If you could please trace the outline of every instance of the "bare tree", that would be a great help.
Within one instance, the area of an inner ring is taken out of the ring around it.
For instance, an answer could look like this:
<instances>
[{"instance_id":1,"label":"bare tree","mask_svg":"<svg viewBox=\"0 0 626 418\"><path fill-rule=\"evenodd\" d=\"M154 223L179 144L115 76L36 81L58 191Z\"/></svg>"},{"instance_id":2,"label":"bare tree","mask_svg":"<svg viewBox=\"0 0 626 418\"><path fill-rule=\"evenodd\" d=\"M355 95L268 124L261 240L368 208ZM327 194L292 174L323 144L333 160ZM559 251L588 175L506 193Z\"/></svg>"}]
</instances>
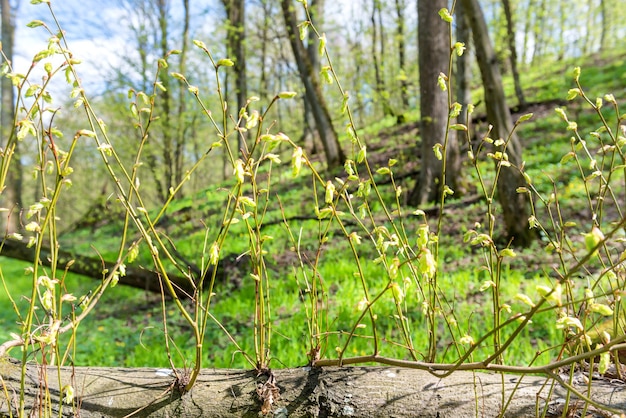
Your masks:
<instances>
[{"instance_id":1,"label":"bare tree","mask_svg":"<svg viewBox=\"0 0 626 418\"><path fill-rule=\"evenodd\" d=\"M389 98L389 93L384 79L383 70L383 65L380 61L384 61L385 42L384 39L384 30L382 22L382 7L381 0L373 0L372 5L372 12L371 16L372 32L371 53L375 74L375 84L376 98L380 101L385 116L394 116L395 114L391 106Z\"/></svg>"},{"instance_id":2,"label":"bare tree","mask_svg":"<svg viewBox=\"0 0 626 418\"><path fill-rule=\"evenodd\" d=\"M247 98L246 64L245 43L246 32L245 27L245 0L222 0L227 16L227 35L228 55L234 59L235 87L235 91L237 99L237 112L246 106ZM245 137L239 134L239 149L245 149Z\"/></svg>"},{"instance_id":3,"label":"bare tree","mask_svg":"<svg viewBox=\"0 0 626 418\"><path fill-rule=\"evenodd\" d=\"M482 10L477 0L462 0L463 7L468 16L473 36L477 59L481 74L487 111L487 119L493 126L492 136L496 138L509 139L505 149L510 166L502 165L497 185L498 200L502 209L507 237L514 240L515 245L528 246L532 240L533 234L528 225L529 209L529 203L527 195L522 193L517 193L517 188L525 185L524 178L518 168L522 163L522 145L515 133L511 134L513 125L509 109L506 102L499 69Z\"/></svg>"},{"instance_id":4,"label":"bare tree","mask_svg":"<svg viewBox=\"0 0 626 418\"><path fill-rule=\"evenodd\" d=\"M607 15L607 10L606 0L600 0L600 6L601 26L600 49L602 50L606 47L606 43L609 23Z\"/></svg>"},{"instance_id":5,"label":"bare tree","mask_svg":"<svg viewBox=\"0 0 626 418\"><path fill-rule=\"evenodd\" d=\"M418 42L419 52L420 104L421 120L420 125L421 147L421 156L420 177L409 198L411 204L419 206L435 200L441 196L443 184L443 162L434 156L433 147L439 144L443 144L446 137L447 122L449 111L447 94L438 87L438 78L441 73L449 73L450 41L448 24L438 16L438 11L448 5L447 0L418 0ZM451 131L448 138L446 157L446 174L445 183L454 191L458 177L459 156L455 133Z\"/></svg>"},{"instance_id":6,"label":"bare tree","mask_svg":"<svg viewBox=\"0 0 626 418\"><path fill-rule=\"evenodd\" d=\"M463 106L458 118L459 123L466 123L467 117L467 105L471 103L471 90L470 86L471 74L471 66L469 60L470 59L471 33L468 20L463 8L463 4L458 2L455 9L456 23L456 37L458 41L465 43L465 54L456 58L456 83L457 101Z\"/></svg>"},{"instance_id":7,"label":"bare tree","mask_svg":"<svg viewBox=\"0 0 626 418\"><path fill-rule=\"evenodd\" d=\"M513 20L510 2L509 0L502 0L507 26L507 40L510 54L509 54L511 69L513 77L516 96L520 107L525 107L526 102L521 85L518 69L517 62L518 61L516 47L516 32L515 25Z\"/></svg>"},{"instance_id":8,"label":"bare tree","mask_svg":"<svg viewBox=\"0 0 626 418\"><path fill-rule=\"evenodd\" d=\"M0 147L2 151L0 155L2 159L0 166L2 173L6 173L5 183L0 191L0 202L9 212L3 212L0 220L2 229L0 233L9 233L16 232L20 225L20 218L19 214L22 207L22 173L19 148L15 135L15 93L11 80L2 75L0 85L1 106L0 111ZM9 65L13 59L13 55L15 24L15 15L17 6L12 6L9 0L2 0L0 4L1 10L1 33L2 51Z\"/></svg>"},{"instance_id":9,"label":"bare tree","mask_svg":"<svg viewBox=\"0 0 626 418\"><path fill-rule=\"evenodd\" d=\"M340 145L326 104L322 94L320 85L316 75L313 71L313 67L302 41L299 37L299 31L295 11L291 0L281 0L281 5L291 47L294 55L301 80L305 88L306 99L309 103L315 120L316 125L324 150L328 167L335 167L343 164L345 157Z\"/></svg>"},{"instance_id":10,"label":"bare tree","mask_svg":"<svg viewBox=\"0 0 626 418\"><path fill-rule=\"evenodd\" d=\"M406 7L405 0L395 0L396 16L396 35L398 47L398 59L400 75L400 87L401 101L403 108L401 113L397 115L398 123L404 122L404 116L402 112L406 111L408 109L409 105L408 84L406 70L405 47L405 26L404 11Z\"/></svg>"},{"instance_id":11,"label":"bare tree","mask_svg":"<svg viewBox=\"0 0 626 418\"><path fill-rule=\"evenodd\" d=\"M305 96L304 101L304 125L303 136L301 141L304 145L306 150L309 154L313 154L317 153L316 141L317 131L315 125L315 119L310 105ZM320 61L317 36L314 31L309 31L307 43L307 51L314 73L319 73L320 69ZM311 0L309 4L309 12L312 23L318 28L324 12L324 0Z\"/></svg>"}]
</instances>

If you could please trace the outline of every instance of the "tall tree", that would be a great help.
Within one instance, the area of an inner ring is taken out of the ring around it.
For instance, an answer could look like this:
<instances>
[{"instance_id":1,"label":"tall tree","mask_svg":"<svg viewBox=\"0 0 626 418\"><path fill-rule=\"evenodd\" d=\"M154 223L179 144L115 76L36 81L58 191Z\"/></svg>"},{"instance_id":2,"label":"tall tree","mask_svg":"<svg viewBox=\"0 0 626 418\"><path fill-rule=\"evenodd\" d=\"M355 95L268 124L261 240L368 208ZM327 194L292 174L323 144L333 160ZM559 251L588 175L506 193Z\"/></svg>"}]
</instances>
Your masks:
<instances>
[{"instance_id":1,"label":"tall tree","mask_svg":"<svg viewBox=\"0 0 626 418\"><path fill-rule=\"evenodd\" d=\"M316 139L315 119L310 105L305 96L304 103L304 124L303 137L301 141L305 146L306 151L310 154L314 154L317 152ZM318 44L318 40L314 31L308 31L307 51L314 73L319 73L320 69L320 61ZM319 25L324 12L324 0L311 0L309 3L309 13L312 24L319 28Z\"/></svg>"},{"instance_id":2,"label":"tall tree","mask_svg":"<svg viewBox=\"0 0 626 418\"><path fill-rule=\"evenodd\" d=\"M189 0L124 0L120 2L127 12L126 23L133 37L128 40L134 44L133 55L126 57L124 63L134 71L119 70L117 82L125 88L130 84L140 91L148 92L153 89L152 75L157 65L158 58L163 58L167 60L169 68L159 70L159 81L164 89L157 89L157 96L154 101L155 118L150 124L150 131L144 152L146 167L150 174L156 200L163 202L168 199L171 189L175 188L184 178L186 162L194 155L192 148L198 118L190 118L187 109L193 105L186 88L177 82L173 84L170 72L189 73L188 51L191 13ZM180 26L173 25L170 10L178 4L182 5L182 21ZM172 48L172 39L176 39L176 47ZM180 51L176 54L171 54L172 49Z\"/></svg>"},{"instance_id":3,"label":"tall tree","mask_svg":"<svg viewBox=\"0 0 626 418\"><path fill-rule=\"evenodd\" d=\"M304 85L306 98L310 104L317 128L324 150L328 167L335 167L343 164L345 157L338 140L337 134L332 123L331 117L324 99L319 81L316 75L313 71L313 67L302 41L299 36L299 32L296 15L293 6L292 0L281 0L281 6L285 23L291 46L301 80Z\"/></svg>"},{"instance_id":4,"label":"tall tree","mask_svg":"<svg viewBox=\"0 0 626 418\"><path fill-rule=\"evenodd\" d=\"M176 184L180 184L183 180L184 160L184 152L185 138L189 135L189 131L193 129L193 124L185 120L186 112L186 100L188 92L184 85L180 82L178 94L178 107L176 115L177 119L176 141L174 154L175 174L174 179ZM181 45L179 57L179 72L186 75L186 64L189 39L190 15L190 9L189 0L182 0L183 6L183 23L181 41Z\"/></svg>"},{"instance_id":5,"label":"tall tree","mask_svg":"<svg viewBox=\"0 0 626 418\"><path fill-rule=\"evenodd\" d=\"M457 101L463 106L458 118L459 123L465 124L467 119L467 105L471 103L471 94L470 83L471 77L470 52L471 40L470 38L471 34L467 17L464 11L462 2L458 2L455 9L456 23L456 37L458 41L465 43L466 50L464 54L456 58L457 69L456 78L456 83Z\"/></svg>"},{"instance_id":6,"label":"tall tree","mask_svg":"<svg viewBox=\"0 0 626 418\"><path fill-rule=\"evenodd\" d=\"M235 86L237 101L237 115L240 108L246 107L247 97L246 62L245 45L246 30L245 29L245 0L222 0L227 16L227 35L228 55L234 59ZM239 149L245 149L244 136L239 135Z\"/></svg>"},{"instance_id":7,"label":"tall tree","mask_svg":"<svg viewBox=\"0 0 626 418\"><path fill-rule=\"evenodd\" d=\"M411 204L419 206L434 201L441 196L443 184L443 162L434 156L433 147L445 142L449 108L447 94L438 87L438 78L441 73L449 73L449 62L451 46L448 24L438 16L438 10L447 7L448 0L418 0L418 48L420 96L420 112L421 156L420 177L409 198ZM449 131L446 152L446 171L445 184L455 191L457 184L459 165L459 154L454 131Z\"/></svg>"},{"instance_id":8,"label":"tall tree","mask_svg":"<svg viewBox=\"0 0 626 418\"><path fill-rule=\"evenodd\" d=\"M402 112L407 110L409 106L408 84L406 71L405 46L405 23L404 12L406 7L405 0L395 0L396 18L396 34L398 49L399 78L400 82L400 86L401 102L403 107L402 110L398 116L398 123L404 123L404 116Z\"/></svg>"},{"instance_id":9,"label":"tall tree","mask_svg":"<svg viewBox=\"0 0 626 418\"><path fill-rule=\"evenodd\" d=\"M517 63L518 61L516 47L516 31L511 9L510 0L502 0L506 20L507 30L507 41L509 49L509 55L511 70L513 76L515 92L519 105L523 108L526 104L526 102L521 84Z\"/></svg>"},{"instance_id":10,"label":"tall tree","mask_svg":"<svg viewBox=\"0 0 626 418\"><path fill-rule=\"evenodd\" d=\"M371 53L375 74L375 84L376 98L380 101L385 116L394 116L394 112L391 106L389 98L389 93L384 78L383 64L385 47L384 36L384 29L382 23L382 9L381 0L373 0L372 5L372 11L371 18L372 30Z\"/></svg>"},{"instance_id":11,"label":"tall tree","mask_svg":"<svg viewBox=\"0 0 626 418\"><path fill-rule=\"evenodd\" d=\"M527 195L517 192L517 188L525 185L524 179L518 168L522 163L522 146L516 134L511 134L513 126L510 112L506 102L499 69L482 10L477 0L461 0L471 26L478 64L480 69L489 123L493 125L492 137L504 139L509 138L505 150L500 146L500 151L506 151L510 165L501 165L500 175L496 186L498 198L503 214L507 237L514 240L514 245L527 246L532 240L533 234L529 227L528 219L529 215L529 203Z\"/></svg>"},{"instance_id":12,"label":"tall tree","mask_svg":"<svg viewBox=\"0 0 626 418\"><path fill-rule=\"evenodd\" d=\"M170 188L174 187L174 170L175 166L173 154L174 143L172 121L172 94L170 88L170 78L167 71L160 72L160 80L164 88L161 94L161 117L159 121L161 126L162 146L162 151L161 155L163 164L162 168L151 167L153 171L161 169L164 177L162 182L157 182L157 187L161 201L165 202L168 197ZM169 50L169 8L170 4L169 0L157 0L157 4L159 32L159 42L160 56L164 57L168 56Z\"/></svg>"},{"instance_id":13,"label":"tall tree","mask_svg":"<svg viewBox=\"0 0 626 418\"><path fill-rule=\"evenodd\" d=\"M532 12L534 13L534 22L532 26L533 40L534 44L531 57L531 64L535 64L537 59L543 55L544 44L545 40L544 31L545 25L544 23L547 17L546 7L547 9L546 0L537 0L539 2Z\"/></svg>"},{"instance_id":14,"label":"tall tree","mask_svg":"<svg viewBox=\"0 0 626 418\"><path fill-rule=\"evenodd\" d=\"M600 49L603 50L606 46L606 42L609 24L607 14L607 9L606 0L600 0L600 8L601 26Z\"/></svg>"},{"instance_id":15,"label":"tall tree","mask_svg":"<svg viewBox=\"0 0 626 418\"><path fill-rule=\"evenodd\" d=\"M0 84L0 94L1 98L0 107L0 147L4 151L0 156L2 160L0 166L3 173L6 172L5 185L0 185L4 190L0 189L0 202L9 212L3 212L0 221L0 234L16 232L19 228L20 222L20 211L22 207L22 173L19 149L18 143L14 134L15 104L15 92L11 81L2 74ZM1 35L2 49L7 61L6 65L12 64L13 56L16 6L12 7L9 0L1 0Z\"/></svg>"}]
</instances>

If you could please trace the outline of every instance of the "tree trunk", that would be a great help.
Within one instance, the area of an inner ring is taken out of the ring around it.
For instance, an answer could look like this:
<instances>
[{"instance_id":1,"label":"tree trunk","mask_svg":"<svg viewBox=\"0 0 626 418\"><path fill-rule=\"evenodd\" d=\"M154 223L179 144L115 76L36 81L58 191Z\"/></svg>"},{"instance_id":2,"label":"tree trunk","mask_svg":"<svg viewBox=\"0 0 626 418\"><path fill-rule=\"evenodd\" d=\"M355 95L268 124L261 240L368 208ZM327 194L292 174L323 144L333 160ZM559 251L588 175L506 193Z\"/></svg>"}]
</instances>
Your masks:
<instances>
[{"instance_id":1,"label":"tree trunk","mask_svg":"<svg viewBox=\"0 0 626 418\"><path fill-rule=\"evenodd\" d=\"M184 146L190 130L192 130L193 124L186 120L186 100L188 92L183 83L179 83L178 96L177 125L177 132L174 156L175 166L175 183L180 184L183 180L184 160ZM186 75L186 62L189 39L190 11L189 0L183 0L183 21L181 53L179 55L179 72ZM182 198L182 190L177 197Z\"/></svg>"},{"instance_id":2,"label":"tree trunk","mask_svg":"<svg viewBox=\"0 0 626 418\"><path fill-rule=\"evenodd\" d=\"M170 188L174 187L174 171L173 144L172 121L171 109L172 94L170 90L170 77L168 71L165 70L160 73L160 81L162 82L164 89L161 93L161 119L162 151L163 165L160 170L164 176L163 184L160 190L162 203L168 200ZM169 49L168 41L169 31L168 18L169 0L157 0L160 45L160 53L162 58L168 57Z\"/></svg>"},{"instance_id":3,"label":"tree trunk","mask_svg":"<svg viewBox=\"0 0 626 418\"><path fill-rule=\"evenodd\" d=\"M247 102L246 58L245 49L245 38L246 34L245 27L245 4L244 0L222 0L225 8L228 21L227 38L228 49L229 51L228 55L234 57L235 91L237 99L237 111L235 117L239 114L239 110L245 107ZM245 135L238 134L239 141L238 148L242 150L246 150Z\"/></svg>"},{"instance_id":4,"label":"tree trunk","mask_svg":"<svg viewBox=\"0 0 626 418\"><path fill-rule=\"evenodd\" d=\"M524 33L522 50L523 52L523 58L524 66L527 67L526 63L527 64L532 57L532 52L528 56L529 48L528 49L529 42L529 38L533 27L532 23L533 12L535 8L535 4L536 0L528 0L528 3L526 11L524 26Z\"/></svg>"},{"instance_id":5,"label":"tree trunk","mask_svg":"<svg viewBox=\"0 0 626 418\"><path fill-rule=\"evenodd\" d=\"M465 43L466 50L462 56L456 58L457 68L456 81L457 100L463 107L458 117L458 123L466 124L467 120L467 107L471 102L471 90L470 86L471 78L470 52L471 40L471 34L466 14L464 10L462 2L458 2L455 9L456 23L456 35L457 41Z\"/></svg>"},{"instance_id":6,"label":"tree trunk","mask_svg":"<svg viewBox=\"0 0 626 418\"><path fill-rule=\"evenodd\" d=\"M305 96L304 101L304 113L303 136L300 142L304 144L305 149L310 155L314 155L317 151L316 143L319 139L315 125L315 120L311 106ZM317 36L314 31L308 31L307 53L313 69L314 74L318 74L320 70L320 61ZM324 0L312 0L309 5L309 12L312 24L318 27L324 12Z\"/></svg>"},{"instance_id":7,"label":"tree trunk","mask_svg":"<svg viewBox=\"0 0 626 418\"><path fill-rule=\"evenodd\" d=\"M546 410L546 416L570 416L563 409L568 392L557 384L552 391L551 381L541 377L464 372L456 372L442 380L425 371L386 367L364 367L280 369L265 373L224 369L207 369L202 372L192 390L182 395L175 389L173 373L168 369L145 368L63 367L58 375L57 369L29 364L27 368L26 413L37 415L41 400L39 396L45 389L40 382L47 375L46 385L51 397L53 416L93 418L132 416L145 417L256 417L260 416L291 417L450 417L534 417ZM626 392L608 379L594 379L590 397L605 409L622 410L626 404ZM10 394L20 386L20 364L7 357L0 367L2 382ZM65 385L72 385L76 397L73 404L63 406L62 414L58 410L59 394ZM259 395L266 389L275 396L267 405L266 414L262 414L263 404ZM569 412L581 411L585 404L572 395ZM13 401L3 402L0 397L0 414L9 415L8 405L13 405ZM574 386L580 392L587 393L582 376ZM599 413L598 409L589 406L588 413ZM501 406L507 402L506 411Z\"/></svg>"},{"instance_id":8,"label":"tree trunk","mask_svg":"<svg viewBox=\"0 0 626 418\"><path fill-rule=\"evenodd\" d=\"M512 74L513 76L515 92L520 108L525 108L526 102L521 85L517 64L518 62L516 47L516 30L513 20L510 2L509 0L502 0L507 26L507 40L510 54L509 55Z\"/></svg>"},{"instance_id":9,"label":"tree trunk","mask_svg":"<svg viewBox=\"0 0 626 418\"><path fill-rule=\"evenodd\" d=\"M322 94L321 88L303 44L299 37L299 32L295 12L293 8L292 0L281 0L281 5L289 39L301 80L305 88L306 99L308 100L315 119L316 126L322 142L326 158L327 166L331 168L339 166L343 164L345 157L340 145L326 104Z\"/></svg>"},{"instance_id":10,"label":"tree trunk","mask_svg":"<svg viewBox=\"0 0 626 418\"><path fill-rule=\"evenodd\" d=\"M449 74L450 41L448 24L438 16L438 11L448 5L447 0L418 0L418 35L420 91L420 104L421 120L420 125L421 147L421 154L420 177L408 200L412 205L421 206L436 200L441 196L443 184L442 174L443 168L443 162L436 158L432 148L437 144L443 144L445 139L449 108L446 92L442 91L438 85L438 78L440 73ZM447 146L446 169L446 184L454 191L457 184L459 155L455 133L450 130Z\"/></svg>"},{"instance_id":11,"label":"tree trunk","mask_svg":"<svg viewBox=\"0 0 626 418\"><path fill-rule=\"evenodd\" d=\"M609 23L607 15L607 10L606 0L600 0L600 7L601 27L600 46L600 50L603 51L606 47L606 43L609 26Z\"/></svg>"},{"instance_id":12,"label":"tree trunk","mask_svg":"<svg viewBox=\"0 0 626 418\"><path fill-rule=\"evenodd\" d=\"M371 21L372 25L372 37L371 52L375 73L375 85L376 97L380 102L382 106L384 116L394 116L394 112L389 102L389 94L386 87L380 61L383 60L384 48L383 34L382 19L380 18L381 8L380 0L373 0L372 7ZM380 30L380 44L378 44L378 33ZM380 49L380 58L379 55L379 47ZM377 15L378 17L378 24L377 21Z\"/></svg>"},{"instance_id":13,"label":"tree trunk","mask_svg":"<svg viewBox=\"0 0 626 418\"><path fill-rule=\"evenodd\" d=\"M15 136L15 93L12 81L3 75L0 79L0 147L3 151L0 155L2 172L6 172L5 184L0 184L0 206L9 210L0 214L0 236L17 232L20 227L20 212L23 207L22 200L22 178L21 159L19 149L19 144ZM8 61L12 65L13 55L15 23L14 8L12 8L9 0L2 0L0 4L1 20L2 24L1 35L2 50ZM0 65L4 60L0 57Z\"/></svg>"},{"instance_id":14,"label":"tree trunk","mask_svg":"<svg viewBox=\"0 0 626 418\"><path fill-rule=\"evenodd\" d=\"M533 32L533 39L534 43L531 60L531 65L534 65L539 57L543 56L544 38L544 21L547 17L546 8L546 0L539 0L539 3L533 12L534 12Z\"/></svg>"},{"instance_id":15,"label":"tree trunk","mask_svg":"<svg viewBox=\"0 0 626 418\"><path fill-rule=\"evenodd\" d=\"M395 0L396 14L397 24L396 29L396 33L398 45L398 59L400 75L400 84L401 102L403 107L402 110L397 117L398 119L398 123L403 123L405 119L403 114L409 107L408 83L407 80L405 56L405 37L404 32L405 22L404 17L406 5L404 0Z\"/></svg>"},{"instance_id":16,"label":"tree trunk","mask_svg":"<svg viewBox=\"0 0 626 418\"><path fill-rule=\"evenodd\" d=\"M510 112L506 102L499 70L482 11L477 0L462 0L464 9L469 19L483 84L488 120L493 126L492 137L496 139L501 138L506 140L511 132L513 127ZM529 228L528 220L529 214L529 203L527 195L523 193L517 193L517 188L526 185L523 177L518 169L522 162L522 146L517 136L513 132L506 147L506 153L511 166L502 166L497 185L498 200L502 208L507 237L507 239L514 239L514 246L528 246L533 238L533 232Z\"/></svg>"}]
</instances>

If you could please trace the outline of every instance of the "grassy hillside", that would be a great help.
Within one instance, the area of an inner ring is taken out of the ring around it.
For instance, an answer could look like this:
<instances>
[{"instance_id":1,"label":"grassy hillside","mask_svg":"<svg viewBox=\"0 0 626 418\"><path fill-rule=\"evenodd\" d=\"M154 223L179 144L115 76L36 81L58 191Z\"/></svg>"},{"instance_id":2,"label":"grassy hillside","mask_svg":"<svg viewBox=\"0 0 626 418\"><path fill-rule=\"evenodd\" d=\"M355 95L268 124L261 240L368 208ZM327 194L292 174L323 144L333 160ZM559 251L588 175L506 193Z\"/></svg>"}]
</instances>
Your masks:
<instances>
[{"instance_id":1,"label":"grassy hillside","mask_svg":"<svg viewBox=\"0 0 626 418\"><path fill-rule=\"evenodd\" d=\"M212 313L244 351L254 350L255 283L246 254L250 246L248 228L260 227L267 264L272 325L271 343L272 367L305 365L309 351L312 283L320 283L319 306L327 310L319 319L330 358L335 347L342 347L363 306L362 282L355 274L358 270L371 295L385 295L377 307L377 328L382 333L380 355L406 359L406 350L399 341L402 320L410 324L416 352L427 352L429 342L415 331L421 329L427 320L419 308L424 302L410 281L403 282L404 299L407 319L399 318L397 302L385 292L388 283L374 243L358 246L358 263L353 256L350 241L342 238L345 233L360 233L358 217L346 220L342 228L317 219L316 200L324 202L324 185L305 175L294 178L289 167L290 149L277 150L284 163L258 173L269 190L267 203L256 222L247 223L243 217L232 228L220 252L228 281L216 283ZM522 80L531 108L517 111L514 119L531 111L535 116L517 129L525 147L526 170L540 194L548 196L557 189L561 219L572 222L570 235L581 239L571 245L585 251L581 236L591 229L591 211L578 168L561 160L570 150L572 133L554 110L561 102L584 136L599 126L598 118L578 101L566 103L567 90L573 88L572 71L575 64L583 67L581 83L589 88L591 97L612 93L618 101L626 100L626 53L614 53L609 56L588 57L583 60L527 69ZM119 286L107 290L97 309L80 326L73 359L78 365L168 366L160 296ZM481 248L466 241L468 231L486 223L485 200L478 187L476 174L466 165L464 190L459 190L447 202L438 243L440 265L439 284L443 303L467 335L482 335L491 325L484 320L491 310L490 293L481 288L490 277ZM402 126L395 126L391 119L362 127L360 132L368 145L368 158L374 169L387 166L391 158L398 161L393 167L393 182L384 171L375 176L385 206L399 210L392 217L401 224L407 237L416 237L422 216L411 215L417 208L405 206L404 200L420 167L414 157L420 153L416 112ZM199 193L174 201L157 227L162 237L170 241L181 258L200 267L206 262L209 246L223 223L224 209L228 204L233 182L213 185ZM517 257L503 260L501 297L515 308L521 309L520 293L536 296L536 284L554 283L554 266L559 263L558 252L544 251L547 241L539 238L530 249L516 249ZM59 237L64 246L85 255L115 259L122 223L120 204L111 201L108 210ZM546 363L554 354L537 355L558 342L561 332L554 328L554 310L537 313L523 332L532 344L509 348L503 361L514 364ZM30 280L21 280L26 264L4 258L2 262L4 287L0 293L0 341L18 330L9 295L20 305L25 302L20 295L30 294ZM211 367L243 367L247 365L227 334L216 324L209 327L205 341ZM173 358L191 359L190 330L168 301L165 311ZM358 325L348 353L363 356L371 351L372 334L365 322ZM383 204L371 198L365 222L374 222L392 232L394 227L383 215ZM68 274L63 283L76 296L88 293L93 281ZM542 224L549 225L554 217L554 204L547 208L537 201L536 216ZM437 207L419 208L425 212L432 232L437 228ZM152 267L150 255L143 246L134 266ZM493 177L491 161L483 157L480 163L488 182ZM457 357L452 346L442 348L442 361L452 361ZM485 131L485 122L476 124L475 142ZM601 267L590 259L587 272L590 276ZM325 176L348 179L343 170ZM513 104L511 81L504 79ZM474 117L480 121L483 111L479 105ZM396 185L402 188L396 209ZM474 97L479 101L482 94L477 87ZM605 115L610 119L612 110L607 105ZM617 170L614 179L624 175ZM481 349L473 355L480 359Z\"/></svg>"}]
</instances>

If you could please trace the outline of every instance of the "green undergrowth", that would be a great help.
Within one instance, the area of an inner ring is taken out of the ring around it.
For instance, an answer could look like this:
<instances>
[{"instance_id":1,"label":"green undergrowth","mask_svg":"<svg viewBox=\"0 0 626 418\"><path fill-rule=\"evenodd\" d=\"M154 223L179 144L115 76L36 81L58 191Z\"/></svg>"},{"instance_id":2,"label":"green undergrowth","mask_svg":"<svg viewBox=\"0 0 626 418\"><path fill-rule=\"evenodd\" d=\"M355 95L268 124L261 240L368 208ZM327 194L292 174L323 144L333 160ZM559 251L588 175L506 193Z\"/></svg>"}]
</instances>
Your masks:
<instances>
[{"instance_id":1,"label":"green undergrowth","mask_svg":"<svg viewBox=\"0 0 626 418\"><path fill-rule=\"evenodd\" d=\"M272 198L263 219L263 234L271 237L263 247L268 255L271 331L270 352L272 368L307 364L306 349L309 338L307 279L296 267L299 253L309 263L315 263L321 225L316 218L313 197L320 188L307 177L291 178L288 168L283 166L270 175ZM120 286L107 290L93 313L81 323L72 357L76 365L110 365L167 367L169 363L163 341L166 337L159 295ZM462 242L466 231L485 221L483 199L447 210L440 245L440 285L448 313L468 335L481 335L492 326L483 320L491 315L491 304L481 287L488 278L480 252ZM565 214L580 222L573 227L579 235L590 230L583 212L585 195L579 180L580 172L561 160L571 147L566 125L555 112L552 103L519 128L518 133L524 142L526 169L538 190L546 194L557 185ZM318 303L328 309L322 320L327 351L342 347L362 306L362 291L346 241L332 238L341 231L335 228L330 232L317 268L323 286ZM173 201L156 227L185 259L200 264L207 233L213 237L220 227L233 182L215 185ZM245 351L253 352L254 281L245 261L232 271L226 282L216 284L211 312ZM523 302L515 298L520 292L536 297L535 286L553 283L550 254L545 251L545 242L541 236L532 247L522 251L504 267L501 296L514 311L524 311ZM123 220L118 216L109 216L106 222L66 232L59 238L62 244L80 254L114 260ZM554 313L548 310L534 315L522 335L533 344L517 344L506 351L505 364L545 364L554 358L540 354L563 335L554 329ZM525 72L522 80L527 88L529 101L562 101L572 86L570 68L559 67ZM407 349L400 344L398 320L391 291L376 305L377 327L381 334L380 355L407 360ZM209 367L245 367L249 366L224 332L214 323L208 326L204 343ZM601 67L585 67L583 82L602 95L609 91L624 96L623 84L626 65L624 58L618 56ZM414 146L414 139L393 128L395 120L387 118L360 129L366 140L389 153L403 145ZM171 306L166 305L167 334L175 360L192 358L193 346L190 329ZM11 295L28 295L31 284L23 273L28 264L2 258L4 279ZM380 265L376 264L374 251L365 249L361 254L364 276L372 294L382 292L388 282ZM249 243L244 221L233 225L221 250L222 256L245 256ZM405 313L413 330L426 329L415 284L403 282L404 304L415 308ZM366 316L357 328L346 356L371 354L371 324ZM3 289L0 297L0 340L7 340L18 319L9 307L11 303ZM68 291L79 297L92 289L92 280L68 274L65 280ZM569 104L568 113L575 112L579 126L597 126L597 120L590 112ZM453 362L459 357L443 340L439 360ZM139 257L130 265L151 268L151 259L145 248L141 247ZM426 353L428 337L414 334L415 352ZM395 199L391 185L380 185L384 201L391 203ZM414 234L418 223L407 215L407 234ZM491 348L486 344L472 355L477 359L484 358ZM400 182L406 194L414 182L408 177ZM298 249L290 242L287 225L297 239ZM409 123L415 123L416 114L407 114ZM494 166L492 161L484 161L485 168ZM503 334L504 339L513 328L505 328ZM506 77L507 92L513 86ZM322 357L333 357L333 353L322 353ZM403 207L407 214L416 208ZM17 304L28 304L22 298Z\"/></svg>"}]
</instances>

